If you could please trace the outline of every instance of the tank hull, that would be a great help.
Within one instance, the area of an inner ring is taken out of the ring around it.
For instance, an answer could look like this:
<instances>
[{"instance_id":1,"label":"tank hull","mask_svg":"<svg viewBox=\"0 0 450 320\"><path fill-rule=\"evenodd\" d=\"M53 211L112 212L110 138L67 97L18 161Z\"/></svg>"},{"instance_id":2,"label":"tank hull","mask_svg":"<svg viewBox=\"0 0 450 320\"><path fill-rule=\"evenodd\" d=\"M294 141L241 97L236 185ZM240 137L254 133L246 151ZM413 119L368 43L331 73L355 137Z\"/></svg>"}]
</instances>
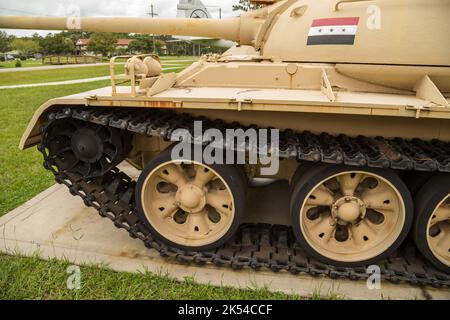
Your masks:
<instances>
[{"instance_id":1,"label":"tank hull","mask_svg":"<svg viewBox=\"0 0 450 320\"><path fill-rule=\"evenodd\" d=\"M25 132L20 144L21 149L33 146L39 142L39 127L44 120L46 111L73 105L99 107L138 108L149 109L155 108L172 109L178 112L205 116L211 119L221 119L232 122L237 121L247 125L256 124L262 127L272 127L302 131L308 130L316 133L327 132L331 134L346 134L352 136L363 135L371 137L378 136L407 138L437 139L450 142L450 108L436 107L423 108L416 104L422 100L410 95L346 93L339 102L326 101L320 91L267 89L242 90L241 88L177 88L169 89L152 97L145 96L134 98L126 95L130 87L118 87L118 94L123 93L123 96L112 96L111 86L91 91L50 100L38 109Z\"/></svg>"}]
</instances>

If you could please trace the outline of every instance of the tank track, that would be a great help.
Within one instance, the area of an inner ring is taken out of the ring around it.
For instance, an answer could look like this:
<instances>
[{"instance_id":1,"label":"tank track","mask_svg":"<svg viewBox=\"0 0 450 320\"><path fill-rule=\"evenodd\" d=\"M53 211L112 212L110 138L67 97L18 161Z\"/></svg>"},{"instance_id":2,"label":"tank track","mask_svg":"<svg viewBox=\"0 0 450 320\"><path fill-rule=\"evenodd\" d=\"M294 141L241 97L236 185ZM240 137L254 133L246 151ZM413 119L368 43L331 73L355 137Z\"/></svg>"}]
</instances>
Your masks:
<instances>
[{"instance_id":1,"label":"tank track","mask_svg":"<svg viewBox=\"0 0 450 320\"><path fill-rule=\"evenodd\" d=\"M127 231L132 238L139 239L149 248L157 250L161 256L174 259L182 263L211 264L239 269L249 267L256 270L267 268L275 272L285 270L295 275L300 274L357 280L363 280L369 277L365 267L351 268L343 268L324 264L306 255L295 240L291 227L278 225L250 224L243 224L233 239L218 249L208 252L189 252L169 247L155 239L142 221L138 218L134 194L136 182L116 167L101 177L85 180L81 175L59 170L58 160L52 158L47 154L45 146L41 143L38 148L44 157L44 167L54 174L56 182L68 187L72 195L81 197L87 206L95 208L101 216L111 219L116 227ZM294 157L300 160L352 165L410 170L450 172L450 144L438 141L427 142L419 140L408 141L400 139L367 138L363 137L352 138L342 135L334 137L327 134L315 135L308 132L296 133L290 130L281 132L280 156L284 158ZM175 129L180 128L191 129L194 120L203 120L203 128L243 128L237 123L227 125L219 120L213 121L162 110L148 110L93 109L76 107L48 113L48 121L41 129L43 137L48 127L56 120L71 118L151 136L158 136L168 140ZM381 269L382 279L394 283L404 282L419 286L450 287L450 276L435 269L423 259L412 243L408 243L397 252L385 260L378 263Z\"/></svg>"}]
</instances>

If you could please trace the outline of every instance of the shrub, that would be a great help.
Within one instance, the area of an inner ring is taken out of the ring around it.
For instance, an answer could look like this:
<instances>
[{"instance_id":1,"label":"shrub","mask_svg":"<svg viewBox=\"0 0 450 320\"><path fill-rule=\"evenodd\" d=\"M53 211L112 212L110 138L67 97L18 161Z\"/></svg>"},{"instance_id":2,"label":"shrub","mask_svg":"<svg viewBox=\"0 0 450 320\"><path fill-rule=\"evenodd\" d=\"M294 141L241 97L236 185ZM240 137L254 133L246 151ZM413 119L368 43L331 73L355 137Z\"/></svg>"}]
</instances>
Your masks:
<instances>
[{"instance_id":1,"label":"shrub","mask_svg":"<svg viewBox=\"0 0 450 320\"><path fill-rule=\"evenodd\" d=\"M20 58L21 61L25 61L28 59L26 57L22 56Z\"/></svg>"},{"instance_id":2,"label":"shrub","mask_svg":"<svg viewBox=\"0 0 450 320\"><path fill-rule=\"evenodd\" d=\"M16 60L15 67L18 68L22 67L22 64L20 60Z\"/></svg>"}]
</instances>

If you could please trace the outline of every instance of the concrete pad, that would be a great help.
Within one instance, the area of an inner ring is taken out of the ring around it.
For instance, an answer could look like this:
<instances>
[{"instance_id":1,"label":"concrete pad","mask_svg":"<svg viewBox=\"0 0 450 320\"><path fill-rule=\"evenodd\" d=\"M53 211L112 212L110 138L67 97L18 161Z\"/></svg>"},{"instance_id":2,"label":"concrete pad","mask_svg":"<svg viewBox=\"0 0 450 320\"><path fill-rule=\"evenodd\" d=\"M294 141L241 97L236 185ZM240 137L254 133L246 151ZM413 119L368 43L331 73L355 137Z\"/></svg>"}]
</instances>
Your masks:
<instances>
[{"instance_id":1,"label":"concrete pad","mask_svg":"<svg viewBox=\"0 0 450 320\"><path fill-rule=\"evenodd\" d=\"M450 289L418 288L405 284L395 285L383 281L381 290L368 290L365 281L336 280L325 278L315 278L308 276L294 276L286 272L274 273L267 271L256 272L249 269L235 271L230 268L219 268L215 266L202 267L182 265L174 261L161 258L155 250L149 250L138 240L131 239L125 231L116 229L109 220L101 218L94 209L86 208L79 198L71 196L65 186L55 185L20 207L0 218L0 251L9 254L32 255L38 254L42 259L63 258L77 264L105 264L114 270L124 272L150 271L156 273L168 274L172 277L180 280L191 276L196 282L218 286L231 286L245 288L266 287L270 290L305 296L320 294L325 296L332 294L349 299L423 299L429 297L436 299L450 299ZM273 197L260 197L259 208L266 207L273 211ZM132 172L131 176L136 176L137 172ZM278 219L284 220L285 216ZM266 202L261 200L267 198Z\"/></svg>"}]
</instances>

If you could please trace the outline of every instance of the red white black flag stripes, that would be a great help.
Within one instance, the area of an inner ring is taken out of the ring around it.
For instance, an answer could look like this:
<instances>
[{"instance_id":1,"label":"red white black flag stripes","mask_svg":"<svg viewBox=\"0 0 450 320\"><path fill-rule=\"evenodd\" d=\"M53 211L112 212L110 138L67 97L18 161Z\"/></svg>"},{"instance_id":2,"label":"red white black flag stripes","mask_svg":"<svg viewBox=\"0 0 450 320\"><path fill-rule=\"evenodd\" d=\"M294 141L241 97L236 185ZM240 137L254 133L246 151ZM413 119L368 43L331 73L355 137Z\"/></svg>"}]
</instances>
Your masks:
<instances>
[{"instance_id":1,"label":"red white black flag stripes","mask_svg":"<svg viewBox=\"0 0 450 320\"><path fill-rule=\"evenodd\" d=\"M344 18L334 18L318 19L314 20L309 31L307 45L353 45L355 40L359 21L359 17L348 17Z\"/></svg>"}]
</instances>

